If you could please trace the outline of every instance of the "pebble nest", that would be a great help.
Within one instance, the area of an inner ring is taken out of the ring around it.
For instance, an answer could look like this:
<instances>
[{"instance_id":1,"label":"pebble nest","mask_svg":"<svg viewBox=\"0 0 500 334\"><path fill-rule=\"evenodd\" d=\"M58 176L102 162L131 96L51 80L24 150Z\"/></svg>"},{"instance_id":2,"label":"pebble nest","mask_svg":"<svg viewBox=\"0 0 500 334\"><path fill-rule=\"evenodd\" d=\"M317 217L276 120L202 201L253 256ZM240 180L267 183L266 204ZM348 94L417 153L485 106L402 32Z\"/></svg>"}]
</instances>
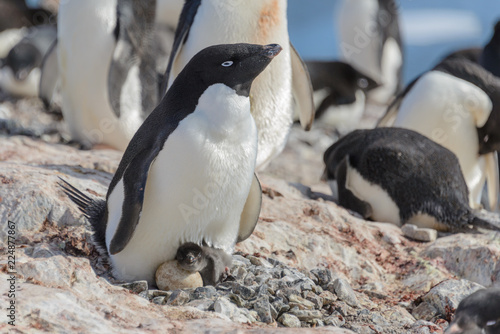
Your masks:
<instances>
[{"instance_id":1,"label":"pebble nest","mask_svg":"<svg viewBox=\"0 0 500 334\"><path fill-rule=\"evenodd\" d=\"M342 327L356 330L356 323L363 322L376 332L387 333L389 324L378 314L360 306L354 291L346 280L334 277L329 269L323 268L314 269L308 272L304 272L291 268L276 260L238 253L233 256L233 265L227 279L217 285L170 291L148 289L147 281L139 281L120 285L128 289L155 304L175 306L189 306L204 311L210 311L222 314L235 322L246 323L262 322L268 324L274 324L279 327L316 327L329 326Z\"/></svg>"}]
</instances>

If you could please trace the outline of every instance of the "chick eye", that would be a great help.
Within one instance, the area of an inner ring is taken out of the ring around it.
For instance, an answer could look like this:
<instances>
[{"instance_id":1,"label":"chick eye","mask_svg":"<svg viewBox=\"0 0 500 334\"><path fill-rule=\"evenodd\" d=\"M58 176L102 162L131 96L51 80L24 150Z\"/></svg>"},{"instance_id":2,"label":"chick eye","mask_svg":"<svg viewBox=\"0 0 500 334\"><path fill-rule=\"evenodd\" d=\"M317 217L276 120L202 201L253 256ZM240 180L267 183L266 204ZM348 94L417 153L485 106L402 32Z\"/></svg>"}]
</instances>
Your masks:
<instances>
[{"instance_id":1,"label":"chick eye","mask_svg":"<svg viewBox=\"0 0 500 334\"><path fill-rule=\"evenodd\" d=\"M226 61L221 64L223 67L228 67L232 65L233 63L233 61Z\"/></svg>"}]
</instances>

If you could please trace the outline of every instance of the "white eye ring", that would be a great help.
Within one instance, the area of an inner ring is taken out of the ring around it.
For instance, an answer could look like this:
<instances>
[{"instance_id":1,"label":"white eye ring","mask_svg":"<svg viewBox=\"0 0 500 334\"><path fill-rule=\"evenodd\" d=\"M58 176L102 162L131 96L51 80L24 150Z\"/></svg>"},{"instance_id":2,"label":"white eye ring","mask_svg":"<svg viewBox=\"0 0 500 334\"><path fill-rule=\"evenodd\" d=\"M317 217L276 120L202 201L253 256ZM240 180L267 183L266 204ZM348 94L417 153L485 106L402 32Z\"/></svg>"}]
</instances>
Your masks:
<instances>
[{"instance_id":1,"label":"white eye ring","mask_svg":"<svg viewBox=\"0 0 500 334\"><path fill-rule=\"evenodd\" d=\"M228 67L232 65L233 63L233 61L226 61L221 64L221 65L225 67Z\"/></svg>"}]
</instances>

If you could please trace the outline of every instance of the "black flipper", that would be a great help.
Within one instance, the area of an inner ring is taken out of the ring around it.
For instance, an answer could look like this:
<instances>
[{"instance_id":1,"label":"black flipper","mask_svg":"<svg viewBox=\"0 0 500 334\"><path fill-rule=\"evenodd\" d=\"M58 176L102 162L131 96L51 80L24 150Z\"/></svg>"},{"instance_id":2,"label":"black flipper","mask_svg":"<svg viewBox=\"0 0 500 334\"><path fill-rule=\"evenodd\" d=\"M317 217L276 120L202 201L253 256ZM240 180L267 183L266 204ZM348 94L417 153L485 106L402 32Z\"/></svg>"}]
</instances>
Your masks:
<instances>
[{"instance_id":1,"label":"black flipper","mask_svg":"<svg viewBox=\"0 0 500 334\"><path fill-rule=\"evenodd\" d=\"M158 153L160 148L157 149L145 150L136 155L127 166L123 174L124 198L120 222L110 243L109 253L113 255L118 253L124 249L132 237L139 220L143 205L144 195L148 174L151 166Z\"/></svg>"},{"instance_id":2,"label":"black flipper","mask_svg":"<svg viewBox=\"0 0 500 334\"><path fill-rule=\"evenodd\" d=\"M163 83L161 91L164 95L168 88L171 71L175 60L177 56L180 51L181 45L185 43L188 37L190 29L192 25L198 9L201 3L201 0L186 0L184 6L180 15L179 22L175 34L174 41L172 49L165 74Z\"/></svg>"}]
</instances>

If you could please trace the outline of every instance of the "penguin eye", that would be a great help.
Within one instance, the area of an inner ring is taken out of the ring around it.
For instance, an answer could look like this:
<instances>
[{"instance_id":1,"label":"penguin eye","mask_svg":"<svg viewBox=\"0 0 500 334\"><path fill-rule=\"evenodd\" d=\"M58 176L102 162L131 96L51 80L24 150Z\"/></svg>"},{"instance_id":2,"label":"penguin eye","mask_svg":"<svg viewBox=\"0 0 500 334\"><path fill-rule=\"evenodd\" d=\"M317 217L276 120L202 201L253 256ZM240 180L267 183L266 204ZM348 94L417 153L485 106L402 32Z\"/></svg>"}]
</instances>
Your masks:
<instances>
[{"instance_id":1,"label":"penguin eye","mask_svg":"<svg viewBox=\"0 0 500 334\"><path fill-rule=\"evenodd\" d=\"M223 67L230 67L233 63L233 61L226 61L221 64Z\"/></svg>"},{"instance_id":2,"label":"penguin eye","mask_svg":"<svg viewBox=\"0 0 500 334\"><path fill-rule=\"evenodd\" d=\"M368 81L364 78L360 78L358 81L358 83L359 87L363 89L368 87Z\"/></svg>"}]
</instances>

